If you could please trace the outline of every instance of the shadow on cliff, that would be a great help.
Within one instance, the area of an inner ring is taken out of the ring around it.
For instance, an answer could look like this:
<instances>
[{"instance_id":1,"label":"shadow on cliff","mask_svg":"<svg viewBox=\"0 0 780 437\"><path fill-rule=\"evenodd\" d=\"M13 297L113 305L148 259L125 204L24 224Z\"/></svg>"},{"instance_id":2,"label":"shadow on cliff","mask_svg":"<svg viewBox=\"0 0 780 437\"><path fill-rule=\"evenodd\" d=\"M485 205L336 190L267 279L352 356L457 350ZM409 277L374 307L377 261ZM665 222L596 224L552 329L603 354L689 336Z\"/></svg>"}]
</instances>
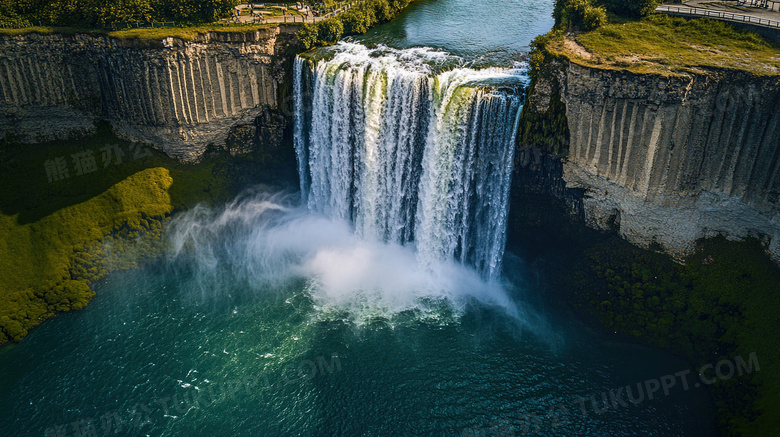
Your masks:
<instances>
[{"instance_id":1,"label":"shadow on cliff","mask_svg":"<svg viewBox=\"0 0 780 437\"><path fill-rule=\"evenodd\" d=\"M717 420L720 429L747 429L746 435L776 435L777 411L763 405L777 405L780 395L775 388L780 386L779 355L780 327L776 315L780 309L777 292L780 288L780 267L767 256L764 244L758 239L748 238L743 241L729 241L723 235L697 241L696 250L681 263L662 253L633 246L615 232L620 224L613 223L613 231L600 231L587 228L577 207L577 193L561 190L559 166L554 160L523 160L522 152L516 169L508 225L507 250L519 256L535 269L546 293L546 298L565 302L570 315L589 329L598 329L606 336L622 342L636 342L663 349L686 359L693 365L717 362L725 357L757 355L761 361L761 372L721 381L707 390L719 409Z\"/></svg>"},{"instance_id":2,"label":"shadow on cliff","mask_svg":"<svg viewBox=\"0 0 780 437\"><path fill-rule=\"evenodd\" d=\"M234 157L222 150L209 150L200 164L183 164L147 146L118 140L108 125L99 125L96 135L90 137L31 145L14 143L0 145L0 213L15 217L19 225L35 222L57 211L86 201L104 192L119 182L148 168L163 167L169 170L174 180L169 192L174 209L188 208L200 202L217 202L227 200L247 186L263 183L287 187L295 183L294 155L292 162L284 152L275 154L258 150Z\"/></svg>"}]
</instances>

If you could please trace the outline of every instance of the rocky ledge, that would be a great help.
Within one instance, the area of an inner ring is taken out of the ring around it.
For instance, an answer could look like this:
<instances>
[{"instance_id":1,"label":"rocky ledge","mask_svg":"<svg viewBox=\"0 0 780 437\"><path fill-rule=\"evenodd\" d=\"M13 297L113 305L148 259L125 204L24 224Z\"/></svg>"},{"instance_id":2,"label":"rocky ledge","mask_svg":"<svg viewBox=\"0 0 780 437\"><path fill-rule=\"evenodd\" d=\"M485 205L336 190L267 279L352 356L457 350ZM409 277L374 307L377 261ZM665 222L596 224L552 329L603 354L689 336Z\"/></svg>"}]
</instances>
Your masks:
<instances>
[{"instance_id":1,"label":"rocky ledge","mask_svg":"<svg viewBox=\"0 0 780 437\"><path fill-rule=\"evenodd\" d=\"M124 40L101 35L29 35L0 37L0 129L0 138L31 143L91 133L97 120L109 121L118 135L129 140L148 143L185 162L197 161L209 145L221 147L240 138L253 138L262 142L278 141L285 124L282 112L293 56L297 49L296 26L281 26L248 33L210 32L188 42L173 38L157 41ZM234 145L232 151L239 152L252 145ZM273 119L274 123L267 126L257 120Z\"/></svg>"},{"instance_id":2,"label":"rocky ledge","mask_svg":"<svg viewBox=\"0 0 780 437\"><path fill-rule=\"evenodd\" d=\"M583 191L582 208L586 222L593 227L617 229L624 238L640 246L661 248L668 253L681 257L691 253L697 239L718 234L734 240L753 235L762 240L774 260L780 260L780 214L777 209L780 196L780 76L757 76L747 72L724 70L696 71L671 77L589 67L560 59L548 60L529 97L528 112L539 114L549 110L551 99L560 99L568 126L567 150L563 153L563 179L567 188L577 188Z\"/></svg>"}]
</instances>

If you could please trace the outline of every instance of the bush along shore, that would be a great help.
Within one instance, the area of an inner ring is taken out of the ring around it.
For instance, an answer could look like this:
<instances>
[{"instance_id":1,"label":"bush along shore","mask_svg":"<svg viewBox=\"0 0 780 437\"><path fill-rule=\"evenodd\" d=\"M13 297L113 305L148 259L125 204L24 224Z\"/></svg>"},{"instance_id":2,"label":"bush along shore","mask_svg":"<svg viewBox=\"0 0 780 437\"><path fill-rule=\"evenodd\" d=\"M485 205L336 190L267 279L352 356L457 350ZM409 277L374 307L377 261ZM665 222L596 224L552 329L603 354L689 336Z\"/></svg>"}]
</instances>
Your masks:
<instances>
[{"instance_id":1,"label":"bush along shore","mask_svg":"<svg viewBox=\"0 0 780 437\"><path fill-rule=\"evenodd\" d=\"M60 312L82 309L95 294L89 287L111 271L135 267L162 254L166 246L163 237L163 224L175 213L202 203L223 202L233 197L242 187L261 182L287 181L289 171L278 158L259 151L234 157L223 151L211 152L200 164L184 165L145 145L127 142L116 138L108 125L99 125L97 136L35 145L7 143L0 148L0 295L0 343L22 340L33 327Z\"/></svg>"}]
</instances>

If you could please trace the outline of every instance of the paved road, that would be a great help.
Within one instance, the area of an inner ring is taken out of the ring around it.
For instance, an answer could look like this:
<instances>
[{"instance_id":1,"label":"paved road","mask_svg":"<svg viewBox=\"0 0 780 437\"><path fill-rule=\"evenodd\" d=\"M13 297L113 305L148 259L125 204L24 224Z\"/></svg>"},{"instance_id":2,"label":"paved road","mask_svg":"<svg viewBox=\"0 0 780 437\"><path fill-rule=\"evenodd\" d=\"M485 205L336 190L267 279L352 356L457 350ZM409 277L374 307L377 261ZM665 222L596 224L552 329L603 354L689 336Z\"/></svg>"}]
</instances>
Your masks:
<instances>
[{"instance_id":1,"label":"paved road","mask_svg":"<svg viewBox=\"0 0 780 437\"><path fill-rule=\"evenodd\" d=\"M740 6L736 1L722 2L733 6L716 5L714 1L710 0L693 0L680 4L665 4L657 7L656 11L673 15L690 15L735 22L746 22L751 24L769 28L780 29L780 12L759 8Z\"/></svg>"}]
</instances>

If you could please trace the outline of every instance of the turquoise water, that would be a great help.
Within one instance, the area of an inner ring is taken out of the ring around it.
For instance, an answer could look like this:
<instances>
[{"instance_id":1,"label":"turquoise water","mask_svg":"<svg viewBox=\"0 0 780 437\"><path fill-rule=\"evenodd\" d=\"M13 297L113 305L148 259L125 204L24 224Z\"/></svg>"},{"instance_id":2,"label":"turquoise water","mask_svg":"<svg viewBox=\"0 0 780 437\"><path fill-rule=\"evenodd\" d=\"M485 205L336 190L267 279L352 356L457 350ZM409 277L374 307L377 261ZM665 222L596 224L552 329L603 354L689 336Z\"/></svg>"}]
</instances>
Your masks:
<instances>
[{"instance_id":1,"label":"turquoise water","mask_svg":"<svg viewBox=\"0 0 780 437\"><path fill-rule=\"evenodd\" d=\"M170 230L173 250L164 260L139 270L116 273L97 287L97 296L85 310L59 316L36 329L20 344L0 349L3 377L0 383L0 435L66 435L111 435L304 435L416 435L523 435L523 430L548 435L701 435L711 431L712 418L704 391L675 389L651 399L634 391L635 405L624 393L617 396L624 402L602 412L602 393L689 369L686 364L648 348L606 341L546 303L543 285L535 282L535 272L512 255L505 256L503 284L477 281L459 264L446 271L461 287L451 284L432 289L419 286L431 278L444 285L447 279L415 271L408 248L354 238L348 223L313 215L286 198L256 192L220 211L201 209L177 218ZM587 401L583 415L579 399L593 396L598 415ZM404 270L412 280L394 274Z\"/></svg>"},{"instance_id":2,"label":"turquoise water","mask_svg":"<svg viewBox=\"0 0 780 437\"><path fill-rule=\"evenodd\" d=\"M480 0L417 0L412 3L395 21L371 29L367 34L354 39L365 44L384 44L395 48L430 47L444 50L461 57L473 66L510 66L528 51L530 41L536 36L548 32L554 24L551 14L553 6L553 0Z\"/></svg>"},{"instance_id":3,"label":"turquoise water","mask_svg":"<svg viewBox=\"0 0 780 437\"><path fill-rule=\"evenodd\" d=\"M510 424L521 434L536 413L543 435L698 435L707 428L708 416L699 409L703 393L681 391L599 414L581 415L576 398L594 395L601 406L601 392L687 369L686 365L648 349L606 342L550 313L550 332L534 333L520 329L514 320L495 308L470 304L457 319L443 315L421 317L412 310L358 325L335 314L325 316L299 282L265 290L229 280L233 273L227 265L214 279L203 281L193 263L182 262L114 275L100 287L95 301L84 311L60 316L33 332L24 343L0 351L3 374L0 428L4 435L41 435L56 425L64 425L69 435L75 435L72 423L82 421L82 430L92 423L101 436L105 430L137 435L458 435L478 429L491 436L492 426ZM520 283L513 291L513 300L521 300L534 286ZM569 410L557 424L548 411L560 404ZM518 260L509 267L524 276L529 273Z\"/></svg>"},{"instance_id":4,"label":"turquoise water","mask_svg":"<svg viewBox=\"0 0 780 437\"><path fill-rule=\"evenodd\" d=\"M686 363L652 349L615 342L579 323L548 297L535 269L510 254L504 255L502 275L490 280L454 259L435 257L421 267L420 249L413 240L388 241L356 234L354 221L309 212L294 194L276 194L257 190L248 192L231 204L213 209L200 208L178 216L168 230L172 250L163 259L138 270L115 273L96 286L96 297L85 310L56 317L37 328L20 344L0 348L0 435L311 436L712 435L713 414L705 391L677 387L649 398L644 382L690 369ZM532 37L549 29L551 2L468 2L460 0L420 0L396 21L372 30L363 40L403 48L428 45L451 53L472 64L510 65L519 58ZM636 386L633 403L621 388Z\"/></svg>"}]
</instances>

